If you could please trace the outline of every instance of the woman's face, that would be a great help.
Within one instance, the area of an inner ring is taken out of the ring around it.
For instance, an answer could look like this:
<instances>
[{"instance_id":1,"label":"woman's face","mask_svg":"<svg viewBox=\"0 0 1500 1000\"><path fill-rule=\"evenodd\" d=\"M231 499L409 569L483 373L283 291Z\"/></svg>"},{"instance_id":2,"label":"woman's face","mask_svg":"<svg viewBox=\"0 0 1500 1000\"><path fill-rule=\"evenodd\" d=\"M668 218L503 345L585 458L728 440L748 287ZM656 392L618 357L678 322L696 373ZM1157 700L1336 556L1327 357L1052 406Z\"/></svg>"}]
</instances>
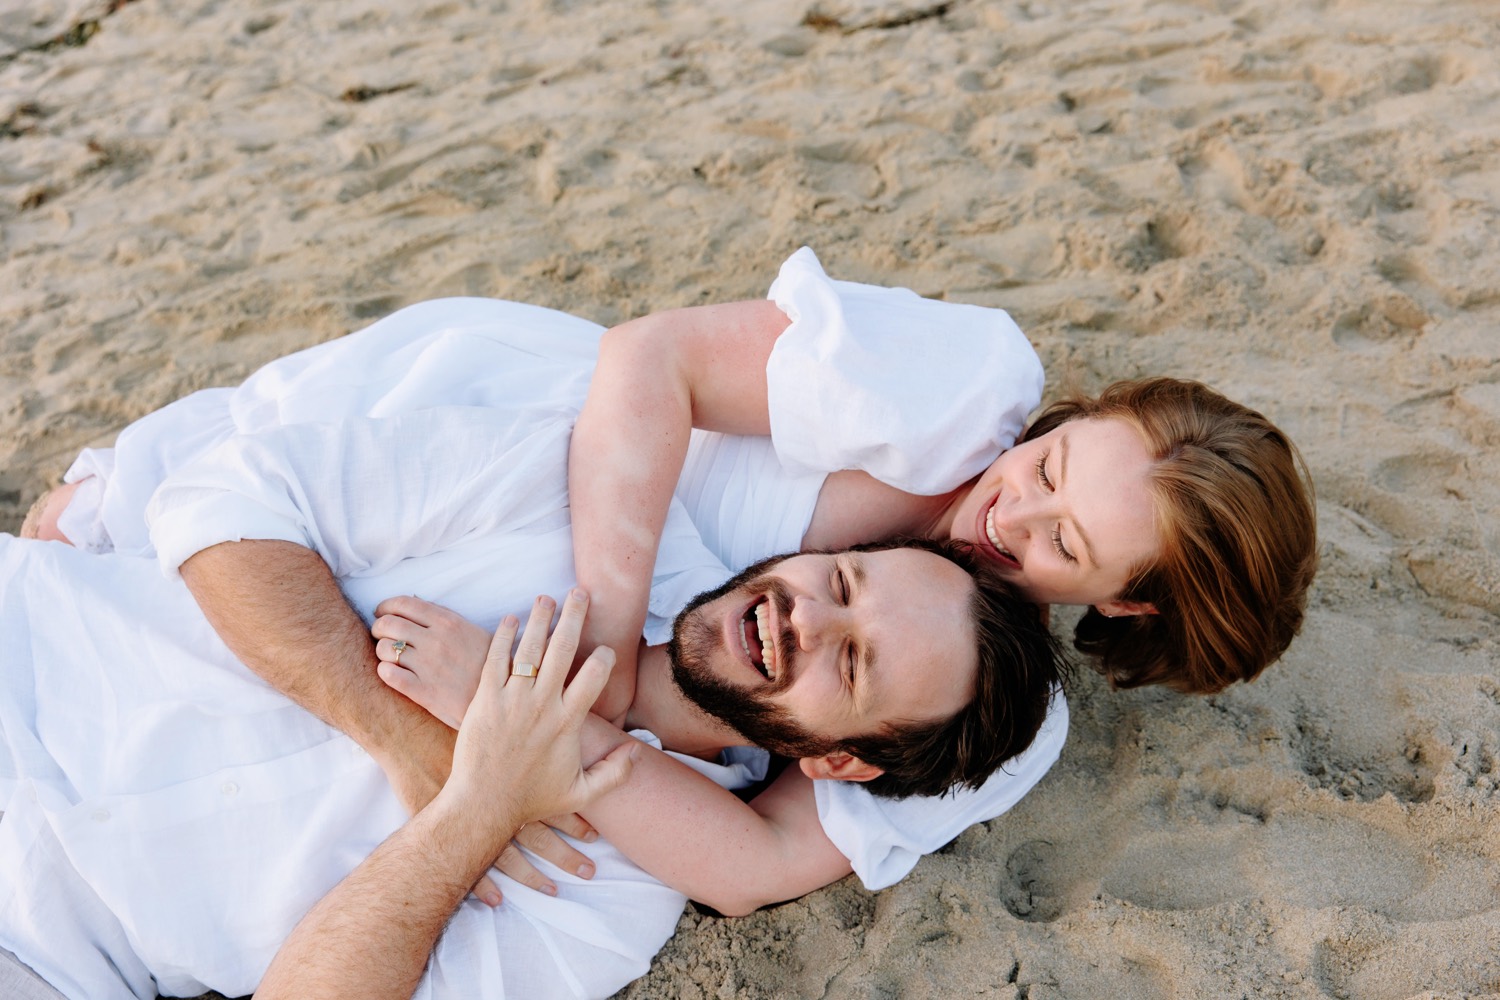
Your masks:
<instances>
[{"instance_id":1,"label":"woman's face","mask_svg":"<svg viewBox=\"0 0 1500 1000\"><path fill-rule=\"evenodd\" d=\"M1047 434L1016 446L998 457L957 505L951 535L974 543L979 552L999 566L1005 578L1019 586L1030 600L1045 604L1092 604L1107 613L1131 613L1150 609L1115 602L1133 569L1152 560L1159 550L1147 477L1153 462L1137 429L1118 418L1072 420Z\"/></svg>"}]
</instances>

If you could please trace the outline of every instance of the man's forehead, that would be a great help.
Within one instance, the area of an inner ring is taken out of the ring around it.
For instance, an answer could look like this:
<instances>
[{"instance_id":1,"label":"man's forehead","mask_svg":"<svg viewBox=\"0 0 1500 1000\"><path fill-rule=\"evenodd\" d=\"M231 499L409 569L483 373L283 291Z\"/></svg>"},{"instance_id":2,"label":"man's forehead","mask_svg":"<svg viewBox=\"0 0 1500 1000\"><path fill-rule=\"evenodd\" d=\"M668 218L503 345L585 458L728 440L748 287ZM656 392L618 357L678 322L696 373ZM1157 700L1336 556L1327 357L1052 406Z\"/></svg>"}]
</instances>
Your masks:
<instances>
[{"instance_id":1,"label":"man's forehead","mask_svg":"<svg viewBox=\"0 0 1500 1000\"><path fill-rule=\"evenodd\" d=\"M927 649L948 646L950 641L972 645L969 609L974 589L972 578L958 565L938 554L916 548L897 548L849 555L860 563L857 571L851 563L851 572L860 572L863 578L864 597L880 616L880 620L873 623L887 643L903 641L908 646L915 644Z\"/></svg>"},{"instance_id":2,"label":"man's forehead","mask_svg":"<svg viewBox=\"0 0 1500 1000\"><path fill-rule=\"evenodd\" d=\"M911 547L854 554L864 557L867 598L878 619L870 624L869 638L878 660L867 672L873 698L895 714L891 719L914 720L942 717L958 709L967 700L978 660L970 607L975 587L971 576L954 562L936 553Z\"/></svg>"},{"instance_id":3,"label":"man's forehead","mask_svg":"<svg viewBox=\"0 0 1500 1000\"><path fill-rule=\"evenodd\" d=\"M863 582L884 600L896 602L920 597L923 592L941 591L949 595L956 594L968 595L973 589L972 579L967 572L951 560L937 553L916 547L895 547L873 551L844 553L851 571L859 582ZM919 606L929 602L917 600Z\"/></svg>"}]
</instances>

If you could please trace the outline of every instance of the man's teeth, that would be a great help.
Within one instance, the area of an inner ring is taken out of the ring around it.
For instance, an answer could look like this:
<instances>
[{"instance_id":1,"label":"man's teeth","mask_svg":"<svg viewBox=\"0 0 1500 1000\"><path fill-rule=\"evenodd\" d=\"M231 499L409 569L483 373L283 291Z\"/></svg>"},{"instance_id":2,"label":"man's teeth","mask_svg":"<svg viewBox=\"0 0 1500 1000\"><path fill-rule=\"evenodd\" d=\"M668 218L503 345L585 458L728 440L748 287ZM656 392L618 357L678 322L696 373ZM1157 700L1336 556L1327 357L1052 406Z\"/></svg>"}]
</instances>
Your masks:
<instances>
[{"instance_id":1,"label":"man's teeth","mask_svg":"<svg viewBox=\"0 0 1500 1000\"><path fill-rule=\"evenodd\" d=\"M1014 556L1001 542L994 524L994 516L995 506L992 505L986 515L985 526L987 537L990 543L1005 556L1013 560Z\"/></svg>"},{"instance_id":2,"label":"man's teeth","mask_svg":"<svg viewBox=\"0 0 1500 1000\"><path fill-rule=\"evenodd\" d=\"M756 606L755 611L758 634L761 643L763 661L768 678L774 680L777 672L774 656L775 649L771 636L771 627L769 619L769 605L766 600Z\"/></svg>"}]
</instances>

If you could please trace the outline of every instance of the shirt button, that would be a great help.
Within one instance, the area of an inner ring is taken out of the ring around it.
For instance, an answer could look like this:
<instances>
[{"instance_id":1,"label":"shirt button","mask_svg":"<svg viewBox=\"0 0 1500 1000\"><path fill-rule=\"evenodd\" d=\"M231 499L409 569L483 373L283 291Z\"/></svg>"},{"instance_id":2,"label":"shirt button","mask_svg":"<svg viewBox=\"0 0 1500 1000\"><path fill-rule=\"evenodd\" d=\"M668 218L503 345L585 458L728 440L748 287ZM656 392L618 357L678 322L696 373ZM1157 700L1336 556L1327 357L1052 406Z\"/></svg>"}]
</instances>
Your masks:
<instances>
[{"instance_id":1,"label":"shirt button","mask_svg":"<svg viewBox=\"0 0 1500 1000\"><path fill-rule=\"evenodd\" d=\"M221 787L222 793L227 796L231 796L236 795L239 789L238 786L235 782L230 781L224 783Z\"/></svg>"},{"instance_id":2,"label":"shirt button","mask_svg":"<svg viewBox=\"0 0 1500 1000\"><path fill-rule=\"evenodd\" d=\"M95 811L92 818L97 822L103 823L110 819L110 812L106 809L100 808Z\"/></svg>"}]
</instances>

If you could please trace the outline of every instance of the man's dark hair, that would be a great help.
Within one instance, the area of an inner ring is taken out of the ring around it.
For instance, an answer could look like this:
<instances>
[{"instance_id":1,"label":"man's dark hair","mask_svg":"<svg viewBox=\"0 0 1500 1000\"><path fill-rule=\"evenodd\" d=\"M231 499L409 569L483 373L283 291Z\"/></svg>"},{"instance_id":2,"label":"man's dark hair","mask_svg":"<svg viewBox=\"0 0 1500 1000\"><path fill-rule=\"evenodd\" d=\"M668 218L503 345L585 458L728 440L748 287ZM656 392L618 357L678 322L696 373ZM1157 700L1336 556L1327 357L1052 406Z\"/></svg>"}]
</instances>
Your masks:
<instances>
[{"instance_id":1,"label":"man's dark hair","mask_svg":"<svg viewBox=\"0 0 1500 1000\"><path fill-rule=\"evenodd\" d=\"M964 541L907 538L853 547L853 551L871 552L897 548L919 548L941 555L968 572L976 587L969 611L975 634L978 663L971 702L948 719L934 722L889 724L873 734L841 740L842 750L885 772L863 784L872 794L897 799L913 795L940 795L961 786L976 788L1006 762L1030 747L1046 717L1053 691L1065 683L1070 669L1065 653L1044 622L1040 609L1026 600Z\"/></svg>"}]
</instances>

